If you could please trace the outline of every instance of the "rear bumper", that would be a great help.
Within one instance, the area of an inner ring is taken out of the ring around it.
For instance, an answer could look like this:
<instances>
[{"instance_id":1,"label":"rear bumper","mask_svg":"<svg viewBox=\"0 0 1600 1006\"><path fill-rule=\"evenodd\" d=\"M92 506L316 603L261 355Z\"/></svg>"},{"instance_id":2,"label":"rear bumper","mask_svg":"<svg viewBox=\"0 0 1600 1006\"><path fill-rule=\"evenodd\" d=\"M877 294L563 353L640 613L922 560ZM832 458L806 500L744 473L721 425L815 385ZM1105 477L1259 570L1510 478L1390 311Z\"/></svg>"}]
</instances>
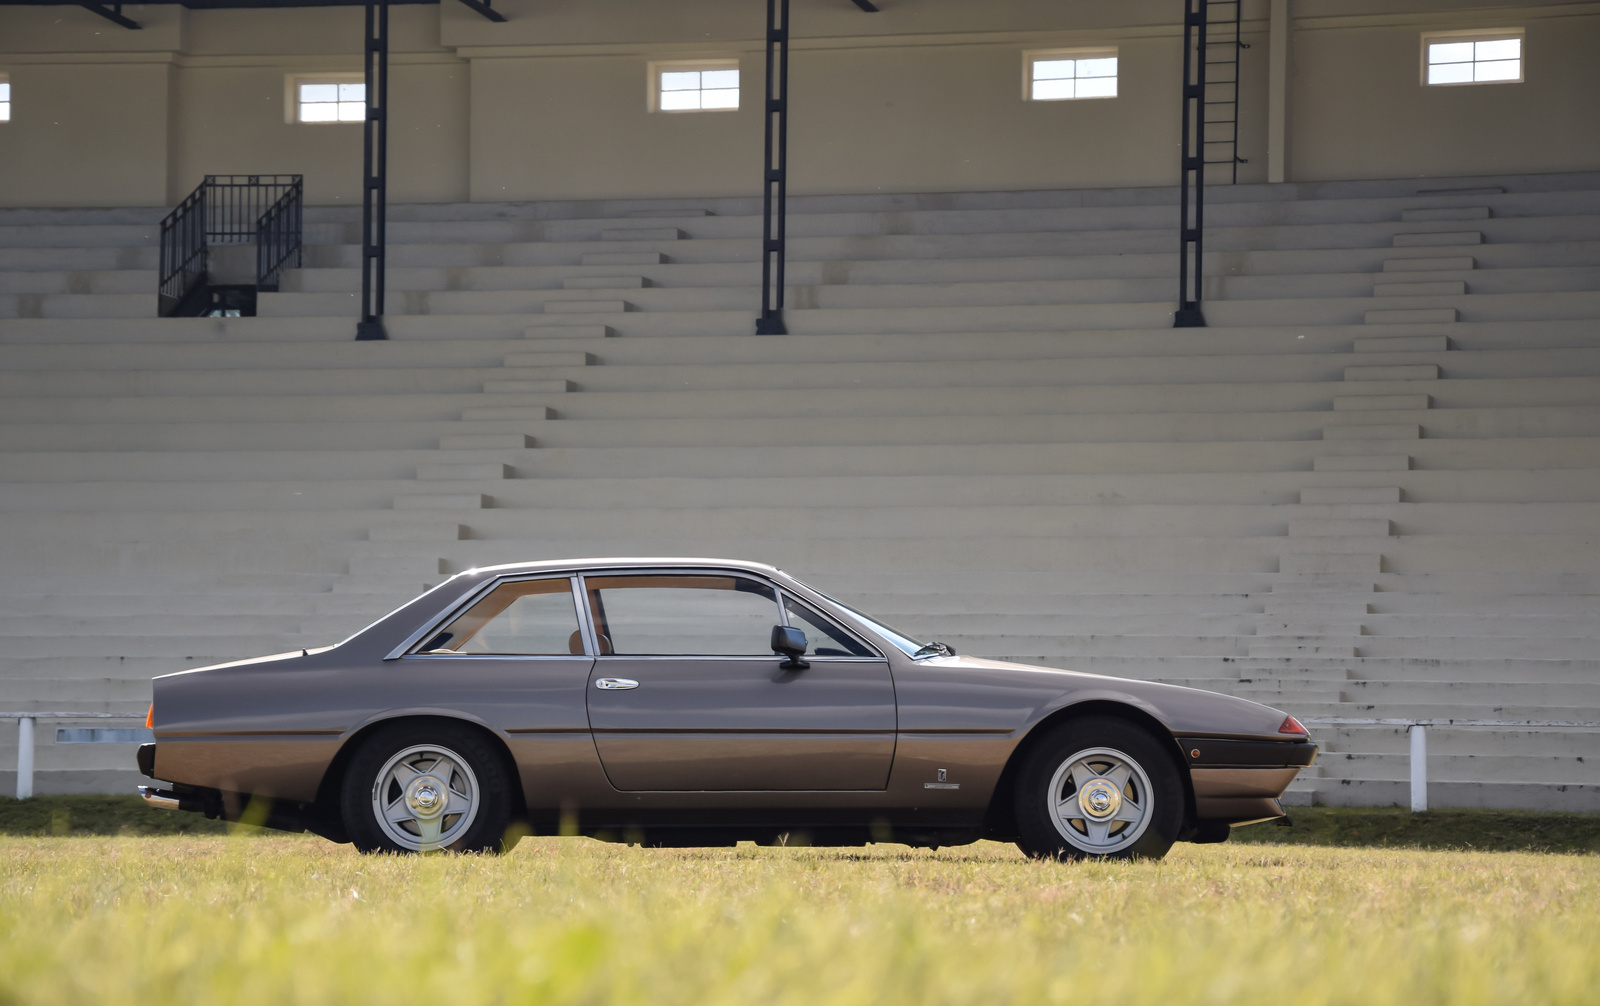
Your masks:
<instances>
[{"instance_id":1,"label":"rear bumper","mask_svg":"<svg viewBox=\"0 0 1600 1006\"><path fill-rule=\"evenodd\" d=\"M1189 763L1197 820L1241 824L1286 816L1280 798L1302 768L1314 763L1318 751L1317 746L1306 741L1251 741L1180 737L1179 742Z\"/></svg>"}]
</instances>

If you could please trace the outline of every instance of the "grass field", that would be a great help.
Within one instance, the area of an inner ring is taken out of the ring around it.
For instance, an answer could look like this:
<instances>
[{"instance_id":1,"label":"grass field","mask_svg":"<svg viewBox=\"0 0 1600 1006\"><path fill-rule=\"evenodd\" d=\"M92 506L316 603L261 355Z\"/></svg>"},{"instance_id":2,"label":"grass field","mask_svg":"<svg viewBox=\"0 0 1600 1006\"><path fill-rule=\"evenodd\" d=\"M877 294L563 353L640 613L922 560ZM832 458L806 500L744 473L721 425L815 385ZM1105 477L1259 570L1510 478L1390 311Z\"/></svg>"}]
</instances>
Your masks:
<instances>
[{"instance_id":1,"label":"grass field","mask_svg":"<svg viewBox=\"0 0 1600 1006\"><path fill-rule=\"evenodd\" d=\"M148 838L0 837L0 1003L101 1004L229 1003L294 1004L396 1003L841 1004L959 1003L1188 1004L1282 1002L1301 1004L1592 1004L1600 999L1600 856L1236 844L1177 847L1160 863L1068 865L1028 862L1010 847L991 843L930 853L888 846L846 851L796 849L642 850L571 839L529 839L507 857L366 858L320 840L298 837L171 836Z\"/></svg>"}]
</instances>

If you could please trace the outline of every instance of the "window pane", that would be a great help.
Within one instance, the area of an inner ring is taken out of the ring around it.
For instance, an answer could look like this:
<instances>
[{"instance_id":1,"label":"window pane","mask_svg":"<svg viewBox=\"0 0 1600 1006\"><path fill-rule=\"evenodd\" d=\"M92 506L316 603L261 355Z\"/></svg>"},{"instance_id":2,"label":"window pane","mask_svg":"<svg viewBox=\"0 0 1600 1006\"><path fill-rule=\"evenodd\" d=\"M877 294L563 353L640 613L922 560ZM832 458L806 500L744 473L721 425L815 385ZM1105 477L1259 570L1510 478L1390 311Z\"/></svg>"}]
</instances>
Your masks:
<instances>
[{"instance_id":1,"label":"window pane","mask_svg":"<svg viewBox=\"0 0 1600 1006\"><path fill-rule=\"evenodd\" d=\"M335 103L310 103L301 105L300 118L302 122L328 122L337 121L339 106Z\"/></svg>"},{"instance_id":2,"label":"window pane","mask_svg":"<svg viewBox=\"0 0 1600 1006\"><path fill-rule=\"evenodd\" d=\"M354 101L365 102L365 83L343 83L338 85L338 99L342 102Z\"/></svg>"},{"instance_id":3,"label":"window pane","mask_svg":"<svg viewBox=\"0 0 1600 1006\"><path fill-rule=\"evenodd\" d=\"M1520 75L1520 59L1514 59L1490 62L1481 62L1474 64L1474 81L1516 80Z\"/></svg>"},{"instance_id":4,"label":"window pane","mask_svg":"<svg viewBox=\"0 0 1600 1006\"><path fill-rule=\"evenodd\" d=\"M688 72L662 72L661 77L661 87L662 91L683 90L691 90L700 88L700 71L690 71Z\"/></svg>"},{"instance_id":5,"label":"window pane","mask_svg":"<svg viewBox=\"0 0 1600 1006\"><path fill-rule=\"evenodd\" d=\"M1117 58L1109 58L1087 59L1077 61L1077 74L1078 78L1091 77L1115 77L1117 72Z\"/></svg>"},{"instance_id":6,"label":"window pane","mask_svg":"<svg viewBox=\"0 0 1600 1006\"><path fill-rule=\"evenodd\" d=\"M300 84L300 101L305 102L332 102L338 100L338 85L332 84Z\"/></svg>"},{"instance_id":7,"label":"window pane","mask_svg":"<svg viewBox=\"0 0 1600 1006\"><path fill-rule=\"evenodd\" d=\"M707 89L737 89L739 85L739 70L718 70L716 71L703 71L701 75L701 87Z\"/></svg>"},{"instance_id":8,"label":"window pane","mask_svg":"<svg viewBox=\"0 0 1600 1006\"><path fill-rule=\"evenodd\" d=\"M1520 58L1521 39L1514 38L1476 42L1473 58L1479 61L1515 59Z\"/></svg>"},{"instance_id":9,"label":"window pane","mask_svg":"<svg viewBox=\"0 0 1600 1006\"><path fill-rule=\"evenodd\" d=\"M1075 74L1075 60L1038 60L1033 63L1033 69L1032 80L1048 80L1072 78Z\"/></svg>"},{"instance_id":10,"label":"window pane","mask_svg":"<svg viewBox=\"0 0 1600 1006\"><path fill-rule=\"evenodd\" d=\"M1461 43L1433 43L1429 45L1429 64L1471 61L1473 58L1474 43L1468 42Z\"/></svg>"},{"instance_id":11,"label":"window pane","mask_svg":"<svg viewBox=\"0 0 1600 1006\"><path fill-rule=\"evenodd\" d=\"M10 102L10 86L9 82L0 82L0 102Z\"/></svg>"},{"instance_id":12,"label":"window pane","mask_svg":"<svg viewBox=\"0 0 1600 1006\"><path fill-rule=\"evenodd\" d=\"M706 90L701 92L702 100L700 107L704 109L736 109L739 104L739 92L736 88L729 90Z\"/></svg>"},{"instance_id":13,"label":"window pane","mask_svg":"<svg viewBox=\"0 0 1600 1006\"><path fill-rule=\"evenodd\" d=\"M617 576L586 579L602 651L623 655L771 655L771 629L779 622L775 592L761 583L740 577L720 576Z\"/></svg>"},{"instance_id":14,"label":"window pane","mask_svg":"<svg viewBox=\"0 0 1600 1006\"><path fill-rule=\"evenodd\" d=\"M1428 68L1428 84L1444 84L1472 82L1472 64L1468 63L1433 65Z\"/></svg>"},{"instance_id":15,"label":"window pane","mask_svg":"<svg viewBox=\"0 0 1600 1006\"><path fill-rule=\"evenodd\" d=\"M1052 100L1069 99L1074 96L1074 81L1069 80L1045 80L1035 81L1033 85L1033 100Z\"/></svg>"},{"instance_id":16,"label":"window pane","mask_svg":"<svg viewBox=\"0 0 1600 1006\"><path fill-rule=\"evenodd\" d=\"M362 121L367 113L365 103L343 102L337 105L338 111L338 121L348 122L353 121Z\"/></svg>"},{"instance_id":17,"label":"window pane","mask_svg":"<svg viewBox=\"0 0 1600 1006\"><path fill-rule=\"evenodd\" d=\"M569 580L563 578L503 584L423 645L421 652L440 652L519 655L582 655L583 649Z\"/></svg>"},{"instance_id":18,"label":"window pane","mask_svg":"<svg viewBox=\"0 0 1600 1006\"><path fill-rule=\"evenodd\" d=\"M692 110L700 108L700 93L697 89L692 91L664 91L660 97L660 109L665 110Z\"/></svg>"},{"instance_id":19,"label":"window pane","mask_svg":"<svg viewBox=\"0 0 1600 1006\"><path fill-rule=\"evenodd\" d=\"M807 654L817 656L872 656L872 652L837 625L785 594L784 604L791 627L799 628L805 633L807 641Z\"/></svg>"},{"instance_id":20,"label":"window pane","mask_svg":"<svg viewBox=\"0 0 1600 1006\"><path fill-rule=\"evenodd\" d=\"M9 121L11 117L11 107L10 102L0 102L0 121Z\"/></svg>"},{"instance_id":21,"label":"window pane","mask_svg":"<svg viewBox=\"0 0 1600 1006\"><path fill-rule=\"evenodd\" d=\"M1077 81L1076 97L1081 98L1115 97L1117 93L1117 79L1113 77L1099 77L1097 78L1081 79Z\"/></svg>"}]
</instances>

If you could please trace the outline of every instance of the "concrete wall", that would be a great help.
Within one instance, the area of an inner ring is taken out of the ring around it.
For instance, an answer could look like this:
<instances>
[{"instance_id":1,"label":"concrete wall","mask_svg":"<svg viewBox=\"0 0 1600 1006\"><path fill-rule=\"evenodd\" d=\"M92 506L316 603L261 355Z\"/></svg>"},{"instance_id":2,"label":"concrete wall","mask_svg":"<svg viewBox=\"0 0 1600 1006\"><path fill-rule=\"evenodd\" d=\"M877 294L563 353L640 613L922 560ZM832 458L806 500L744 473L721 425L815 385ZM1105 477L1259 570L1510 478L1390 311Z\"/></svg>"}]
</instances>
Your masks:
<instances>
[{"instance_id":1,"label":"concrete wall","mask_svg":"<svg viewBox=\"0 0 1600 1006\"><path fill-rule=\"evenodd\" d=\"M1521 18L1498 11L1488 15L1438 13L1371 23L1341 23L1350 19L1305 18L1295 28L1291 58L1293 76L1290 178L1304 181L1360 178L1590 170L1600 163L1600 5L1574 5L1591 11L1583 15ZM1524 26L1524 83L1444 87L1423 86L1420 73L1420 36L1423 31Z\"/></svg>"},{"instance_id":2,"label":"concrete wall","mask_svg":"<svg viewBox=\"0 0 1600 1006\"><path fill-rule=\"evenodd\" d=\"M885 1L873 16L840 1L794 7L791 191L798 193L1007 189L1171 184L1176 180L1180 35L1171 0L1133 0L1118 4L1024 0L979 4L953 0ZM501 0L511 22L493 25L459 4L395 7L392 16L391 199L399 202L731 194L759 191L762 5L731 0ZM169 205L210 172L303 172L313 203L359 200L360 126L290 124L284 107L288 74L358 71L362 29L360 8L216 11L133 5L124 9L146 28L129 32L77 7L0 7L0 68L15 85L14 122L0 126L0 205ZM1289 181L1581 169L1600 167L1600 130L1593 129L1593 102L1600 90L1600 3L1521 5L1479 10L1437 0L1292 0L1289 39ZM1527 80L1524 84L1430 89L1418 84L1419 34L1426 29L1525 27ZM1111 101L1028 103L1021 96L1022 51L1069 46L1116 46L1121 58L1119 96ZM672 115L647 111L650 59L739 58L745 72L742 108L738 112ZM1241 106L1241 182L1266 180L1268 3L1248 0Z\"/></svg>"}]
</instances>

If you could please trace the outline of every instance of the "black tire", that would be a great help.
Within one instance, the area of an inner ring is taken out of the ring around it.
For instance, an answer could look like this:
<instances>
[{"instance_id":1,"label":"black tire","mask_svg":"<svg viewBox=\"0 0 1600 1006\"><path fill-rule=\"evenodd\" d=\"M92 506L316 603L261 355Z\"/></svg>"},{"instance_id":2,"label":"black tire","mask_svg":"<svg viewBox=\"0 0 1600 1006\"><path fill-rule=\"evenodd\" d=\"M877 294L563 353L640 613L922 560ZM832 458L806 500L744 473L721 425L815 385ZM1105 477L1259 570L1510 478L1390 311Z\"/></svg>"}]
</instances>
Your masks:
<instances>
[{"instance_id":1,"label":"black tire","mask_svg":"<svg viewBox=\"0 0 1600 1006\"><path fill-rule=\"evenodd\" d=\"M347 766L341 789L340 812L351 843L362 853L412 854L430 849L429 836L417 831L420 820L389 825L379 819L376 790L384 778L390 783L384 799L405 799L405 790L397 790L395 771L420 770L433 778L450 776L444 813L433 812L440 822L436 848L444 851L490 853L509 851L520 835L510 829L513 807L513 776L503 754L482 733L468 725L435 721L405 721L379 729L364 741ZM454 816L448 812L470 788L475 799L465 801L466 813ZM401 768L390 765L400 757Z\"/></svg>"},{"instance_id":2,"label":"black tire","mask_svg":"<svg viewBox=\"0 0 1600 1006\"><path fill-rule=\"evenodd\" d=\"M1066 860L1091 859L1160 859L1175 841L1184 820L1184 790L1171 754L1146 730L1125 720L1102 715L1068 721L1041 738L1022 763L1013 794L1019 848L1030 857ZM1080 762L1109 775L1104 780L1097 774L1080 789L1073 781L1069 766ZM1062 820L1051 808L1060 803L1073 809L1082 820ZM1091 819L1090 814L1138 815L1138 821ZM1114 772L1117 765L1128 767L1126 782L1120 790L1108 780L1122 778ZM1091 804L1061 798L1081 796ZM1101 804L1115 808L1109 812L1100 809ZM1061 793L1051 793L1052 785L1060 787Z\"/></svg>"}]
</instances>

